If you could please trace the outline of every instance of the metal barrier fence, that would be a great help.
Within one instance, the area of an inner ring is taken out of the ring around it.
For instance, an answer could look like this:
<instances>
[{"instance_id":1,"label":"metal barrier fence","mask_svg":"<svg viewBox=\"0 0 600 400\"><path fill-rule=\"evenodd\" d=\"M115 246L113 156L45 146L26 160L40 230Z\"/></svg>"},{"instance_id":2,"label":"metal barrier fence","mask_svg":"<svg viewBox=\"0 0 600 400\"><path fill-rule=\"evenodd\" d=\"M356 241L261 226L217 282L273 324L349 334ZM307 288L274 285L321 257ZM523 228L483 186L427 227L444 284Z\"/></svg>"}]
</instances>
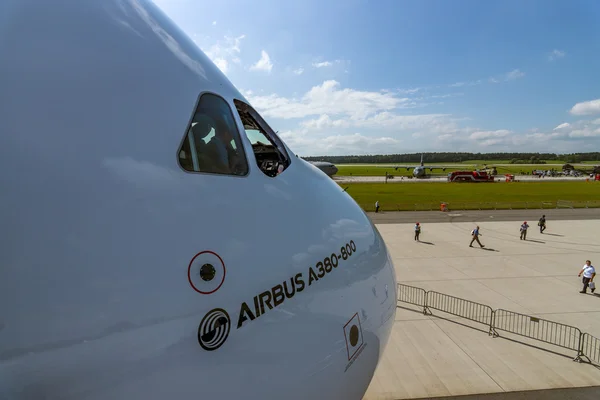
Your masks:
<instances>
[{"instance_id":1,"label":"metal barrier fence","mask_svg":"<svg viewBox=\"0 0 600 400\"><path fill-rule=\"evenodd\" d=\"M493 326L495 330L500 330L515 334L547 343L572 350L577 351L579 357L581 346L582 332L578 328L571 326L539 318L502 309L499 309L494 311L494 319Z\"/></svg>"},{"instance_id":2,"label":"metal barrier fence","mask_svg":"<svg viewBox=\"0 0 600 400\"><path fill-rule=\"evenodd\" d=\"M582 353L591 363L600 364L600 339L597 338L585 332L582 336L582 348L581 346Z\"/></svg>"},{"instance_id":3,"label":"metal barrier fence","mask_svg":"<svg viewBox=\"0 0 600 400\"><path fill-rule=\"evenodd\" d=\"M398 299L396 300L403 302L423 307L423 312L426 313L426 296L427 292L423 289L417 287L400 284L398 284Z\"/></svg>"},{"instance_id":4,"label":"metal barrier fence","mask_svg":"<svg viewBox=\"0 0 600 400\"><path fill-rule=\"evenodd\" d=\"M431 309L440 311L488 326L490 335L494 337L500 336L497 331L503 331L578 352L573 360L581 362L583 357L593 364L600 365L600 339L582 331L576 327L503 309L494 310L489 306L434 291L427 291L421 288L398 283L398 301L423 307L423 314L432 314Z\"/></svg>"},{"instance_id":5,"label":"metal barrier fence","mask_svg":"<svg viewBox=\"0 0 600 400\"><path fill-rule=\"evenodd\" d=\"M459 298L434 291L428 291L426 297L426 307L429 309L434 309L467 319L476 322L487 325L490 329L490 335L492 332L492 322L493 312L492 308L486 305Z\"/></svg>"}]
</instances>

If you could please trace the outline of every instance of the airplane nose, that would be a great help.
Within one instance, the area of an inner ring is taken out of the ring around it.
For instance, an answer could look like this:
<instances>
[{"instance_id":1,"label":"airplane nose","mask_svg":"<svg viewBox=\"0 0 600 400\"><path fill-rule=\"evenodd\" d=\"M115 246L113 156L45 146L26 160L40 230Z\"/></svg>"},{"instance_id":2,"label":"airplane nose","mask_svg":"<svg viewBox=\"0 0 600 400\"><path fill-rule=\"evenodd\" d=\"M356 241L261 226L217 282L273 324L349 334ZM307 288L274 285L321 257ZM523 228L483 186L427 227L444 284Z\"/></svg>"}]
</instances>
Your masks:
<instances>
[{"instance_id":1,"label":"airplane nose","mask_svg":"<svg viewBox=\"0 0 600 400\"><path fill-rule=\"evenodd\" d=\"M311 219L303 218L304 226L313 224L318 228L307 244L314 254L327 254L333 265L329 271L319 273L321 260L314 263L314 276L309 268L305 281L307 285L306 309L314 313L311 317L314 324L321 327L318 331L319 339L312 342L310 346L315 350L314 358L315 364L310 368L321 373L311 373L306 384L320 387L321 393L314 396L324 398L361 399L368 387L380 358L385 348L393 325L396 309L396 274L386 245L378 230L365 213L347 193L333 181L318 178L312 171L307 171L312 180L318 181L319 191L303 191L307 205L325 195L327 199ZM307 357L310 351L304 345L303 351ZM328 386L329 390L325 398L323 388Z\"/></svg>"}]
</instances>

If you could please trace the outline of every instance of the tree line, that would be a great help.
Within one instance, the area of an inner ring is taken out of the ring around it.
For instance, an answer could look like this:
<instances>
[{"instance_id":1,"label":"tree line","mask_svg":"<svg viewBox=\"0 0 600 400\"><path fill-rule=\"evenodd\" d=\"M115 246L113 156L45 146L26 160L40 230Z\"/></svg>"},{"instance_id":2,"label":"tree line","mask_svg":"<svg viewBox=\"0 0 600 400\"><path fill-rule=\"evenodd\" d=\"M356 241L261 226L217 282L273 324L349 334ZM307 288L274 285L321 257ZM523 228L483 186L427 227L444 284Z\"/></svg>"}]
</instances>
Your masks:
<instances>
[{"instance_id":1,"label":"tree line","mask_svg":"<svg viewBox=\"0 0 600 400\"><path fill-rule=\"evenodd\" d=\"M424 163L455 163L472 160L481 160L490 162L502 160L508 160L514 164L544 164L546 160L558 160L567 163L577 163L585 161L600 161L600 152L577 153L567 154L543 153L479 153L457 152L434 152L432 153L422 153ZM402 163L419 164L421 157L421 153L412 153L410 154L367 155L325 156L314 156L300 157L308 161L327 161L335 164L358 163Z\"/></svg>"}]
</instances>

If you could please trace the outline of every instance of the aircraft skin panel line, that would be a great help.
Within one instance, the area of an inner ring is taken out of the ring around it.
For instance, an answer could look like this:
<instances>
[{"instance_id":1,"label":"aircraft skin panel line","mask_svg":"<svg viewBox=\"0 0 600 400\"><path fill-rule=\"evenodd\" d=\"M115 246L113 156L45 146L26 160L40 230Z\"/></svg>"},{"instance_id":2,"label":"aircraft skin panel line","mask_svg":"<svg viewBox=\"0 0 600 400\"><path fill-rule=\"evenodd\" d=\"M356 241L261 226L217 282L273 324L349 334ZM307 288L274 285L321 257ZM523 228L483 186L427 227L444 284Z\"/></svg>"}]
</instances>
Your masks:
<instances>
[{"instance_id":1,"label":"aircraft skin panel line","mask_svg":"<svg viewBox=\"0 0 600 400\"><path fill-rule=\"evenodd\" d=\"M4 0L0 5L0 97L0 157L0 399L15 400L47 398L66 400L205 399L362 399L389 339L396 312L396 275L384 240L362 209L325 172L297 157L214 63L154 4L145 0L64 1ZM266 136L271 145L251 140L251 129ZM221 172L223 158L230 161L225 172Z\"/></svg>"}]
</instances>

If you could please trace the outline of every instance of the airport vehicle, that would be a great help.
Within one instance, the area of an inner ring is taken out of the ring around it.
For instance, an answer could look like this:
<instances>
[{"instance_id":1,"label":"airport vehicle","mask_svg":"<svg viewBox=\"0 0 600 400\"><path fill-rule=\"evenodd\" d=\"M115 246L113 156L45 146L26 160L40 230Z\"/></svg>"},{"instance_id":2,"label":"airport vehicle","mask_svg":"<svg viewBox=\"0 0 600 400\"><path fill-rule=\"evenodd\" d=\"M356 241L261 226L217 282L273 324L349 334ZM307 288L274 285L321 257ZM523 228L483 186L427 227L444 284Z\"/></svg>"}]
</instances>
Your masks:
<instances>
[{"instance_id":1,"label":"airport vehicle","mask_svg":"<svg viewBox=\"0 0 600 400\"><path fill-rule=\"evenodd\" d=\"M448 174L447 182L471 182L475 183L482 182L494 182L494 176L489 174L485 171L454 171Z\"/></svg>"},{"instance_id":2,"label":"airport vehicle","mask_svg":"<svg viewBox=\"0 0 600 400\"><path fill-rule=\"evenodd\" d=\"M9 400L54 399L68 400L197 399L362 399L390 335L396 310L396 281L394 267L383 239L357 203L328 177L295 155L209 58L155 5L155 4L141 0L0 1L0 183L0 398Z\"/></svg>"}]
</instances>

